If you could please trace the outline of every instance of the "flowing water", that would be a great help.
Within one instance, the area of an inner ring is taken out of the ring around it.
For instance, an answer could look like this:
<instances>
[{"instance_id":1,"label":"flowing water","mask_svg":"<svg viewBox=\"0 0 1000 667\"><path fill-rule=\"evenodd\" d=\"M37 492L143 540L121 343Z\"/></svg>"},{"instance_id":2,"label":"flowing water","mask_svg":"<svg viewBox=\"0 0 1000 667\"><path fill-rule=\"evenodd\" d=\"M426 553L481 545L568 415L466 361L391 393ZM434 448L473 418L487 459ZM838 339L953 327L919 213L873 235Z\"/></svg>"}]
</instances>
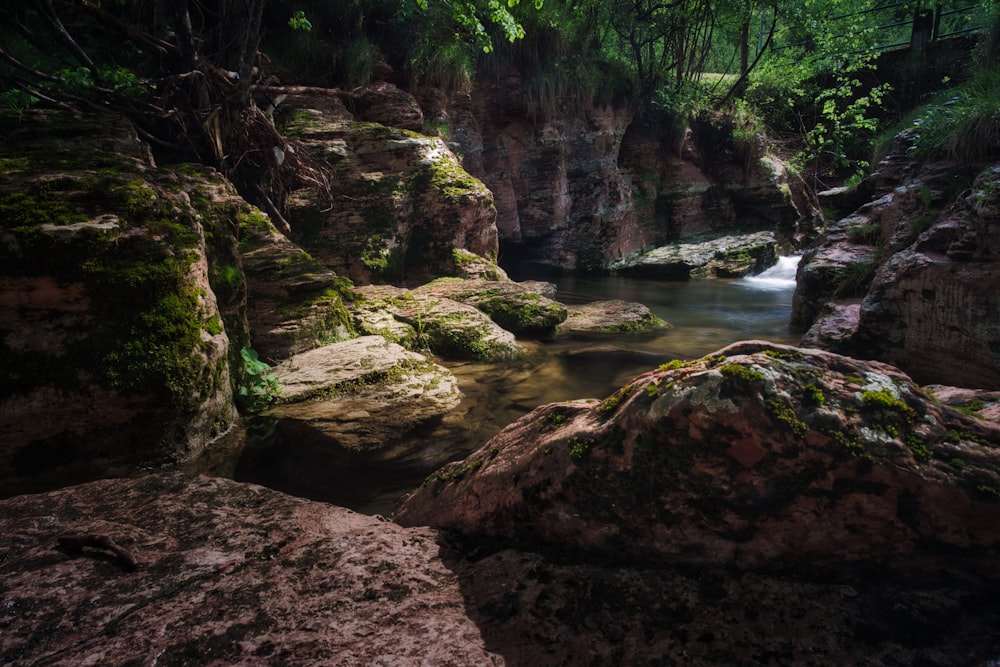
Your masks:
<instances>
[{"instance_id":1,"label":"flowing water","mask_svg":"<svg viewBox=\"0 0 1000 667\"><path fill-rule=\"evenodd\" d=\"M568 305L610 299L641 302L674 326L669 330L652 334L596 335L548 342L524 341L525 355L505 364L445 363L458 379L465 396L460 406L437 422L428 425L395 446L378 452L361 453L338 449L313 435L308 427L262 419L251 422L237 452L211 472L275 488L299 496L325 501L370 514L390 514L400 497L420 484L426 476L448 461L464 458L505 426L536 407L549 402L583 398L603 398L629 382L632 377L672 359L700 358L738 340L759 339L795 344L799 338L788 329L798 257L782 257L777 265L760 275L736 280L696 280L688 282L665 282L604 275L567 275L555 277L512 272L515 280L542 279L557 283L557 300Z\"/></svg>"}]
</instances>

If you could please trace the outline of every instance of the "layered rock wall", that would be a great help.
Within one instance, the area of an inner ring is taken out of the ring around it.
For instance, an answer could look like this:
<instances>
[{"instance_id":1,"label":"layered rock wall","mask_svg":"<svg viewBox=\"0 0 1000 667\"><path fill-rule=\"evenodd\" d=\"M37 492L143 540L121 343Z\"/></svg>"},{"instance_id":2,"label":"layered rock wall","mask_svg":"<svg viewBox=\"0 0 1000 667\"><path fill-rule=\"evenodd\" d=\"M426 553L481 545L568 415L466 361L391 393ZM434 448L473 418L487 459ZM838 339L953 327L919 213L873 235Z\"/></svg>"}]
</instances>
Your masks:
<instances>
[{"instance_id":1,"label":"layered rock wall","mask_svg":"<svg viewBox=\"0 0 1000 667\"><path fill-rule=\"evenodd\" d=\"M997 295L1000 291L1000 267L994 250L1000 242L1000 204L996 185L1000 172L996 165L980 167L949 162L915 162L907 155L908 134L900 136L893 151L883 159L872 179L873 200L832 224L803 255L793 307L795 322L808 329L804 343L866 358L876 358L898 365L922 382L992 389L1000 387L1000 327L997 321Z\"/></svg>"},{"instance_id":2,"label":"layered rock wall","mask_svg":"<svg viewBox=\"0 0 1000 667\"><path fill-rule=\"evenodd\" d=\"M790 240L797 234L796 222L815 213L804 186L784 170L780 162L754 147L745 155L734 149L731 134L704 121L679 132L670 122L636 118L632 108L612 105L592 105L532 115L524 103L524 80L518 72L511 70L483 79L470 94L456 94L446 101L433 90L417 94L432 116L448 127L449 138L468 171L482 180L494 195L499 236L512 259L539 262L564 268L601 269L632 254L696 233L724 229L777 230Z\"/></svg>"}]
</instances>

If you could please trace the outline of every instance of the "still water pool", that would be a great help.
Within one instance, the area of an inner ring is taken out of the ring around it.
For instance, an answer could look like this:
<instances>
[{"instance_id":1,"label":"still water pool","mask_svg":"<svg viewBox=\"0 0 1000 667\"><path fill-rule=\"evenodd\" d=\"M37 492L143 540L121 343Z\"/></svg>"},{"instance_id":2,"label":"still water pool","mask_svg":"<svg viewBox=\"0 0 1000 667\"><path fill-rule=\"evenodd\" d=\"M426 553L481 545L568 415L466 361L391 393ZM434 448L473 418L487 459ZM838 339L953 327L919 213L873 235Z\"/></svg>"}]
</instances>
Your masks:
<instances>
[{"instance_id":1,"label":"still water pool","mask_svg":"<svg viewBox=\"0 0 1000 667\"><path fill-rule=\"evenodd\" d=\"M597 335L550 342L524 341L525 354L517 360L504 364L446 363L458 379L465 396L460 406L436 423L428 425L390 449L367 454L332 448L327 440L318 441L307 428L265 419L250 422L234 453L208 471L371 514L390 514L399 499L445 462L466 457L505 426L536 407L549 402L583 398L605 398L638 374L673 359L695 359L738 340L759 339L795 344L799 336L788 329L797 257L785 257L773 268L759 276L735 280L698 280L687 282L665 282L604 275L556 276L512 274L517 280L542 279L557 283L557 300L570 305L611 298L642 303L674 326L669 330L652 334Z\"/></svg>"}]
</instances>

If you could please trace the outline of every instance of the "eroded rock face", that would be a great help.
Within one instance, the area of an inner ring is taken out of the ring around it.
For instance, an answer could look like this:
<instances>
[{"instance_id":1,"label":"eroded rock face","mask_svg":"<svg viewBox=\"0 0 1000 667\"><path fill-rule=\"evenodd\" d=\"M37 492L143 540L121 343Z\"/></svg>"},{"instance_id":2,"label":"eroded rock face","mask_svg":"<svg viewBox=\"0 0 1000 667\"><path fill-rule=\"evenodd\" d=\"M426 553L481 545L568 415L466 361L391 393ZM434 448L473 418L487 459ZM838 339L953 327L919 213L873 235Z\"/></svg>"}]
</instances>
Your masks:
<instances>
[{"instance_id":1,"label":"eroded rock face","mask_svg":"<svg viewBox=\"0 0 1000 667\"><path fill-rule=\"evenodd\" d=\"M106 480L42 495L21 496L0 502L0 598L5 602L0 610L0 659L4 664L103 665L188 663L318 665L432 664L437 665L502 665L503 659L486 648L477 627L467 617L456 576L442 562L435 531L411 529L335 507L228 480L163 475L131 480ZM109 552L87 548L76 554L60 549L58 538L70 534L105 537L133 555L138 564L132 572Z\"/></svg>"},{"instance_id":2,"label":"eroded rock face","mask_svg":"<svg viewBox=\"0 0 1000 667\"><path fill-rule=\"evenodd\" d=\"M566 268L602 269L631 254L697 233L735 227L743 232L778 227L789 239L797 237L797 221L815 215L815 206L802 181L789 174L775 157L756 154L752 161L734 155L731 138L726 147L702 128L689 129L681 141L673 141L668 130L635 120L632 109L615 106L586 105L553 114L525 108L525 82L521 74L509 68L489 77L482 77L471 95L457 94L447 104L427 90L420 97L433 116L447 122L468 171L483 180L495 197L499 238L524 259Z\"/></svg>"},{"instance_id":3,"label":"eroded rock face","mask_svg":"<svg viewBox=\"0 0 1000 667\"><path fill-rule=\"evenodd\" d=\"M337 174L326 183L302 186L290 194L287 203L293 239L328 268L361 284L380 282L421 284L438 276L461 276L462 250L483 257L496 257L498 243L492 194L481 182L467 173L442 139L419 134L411 130L357 120L335 96L292 96L284 103L282 130L315 157L325 160ZM390 94L391 84L380 83L370 97L381 100ZM409 99L416 112L420 109L409 95L398 90L394 92ZM359 91L357 99L369 99ZM366 113L376 113L374 105Z\"/></svg>"},{"instance_id":4,"label":"eroded rock face","mask_svg":"<svg viewBox=\"0 0 1000 667\"><path fill-rule=\"evenodd\" d=\"M606 400L546 405L511 425L466 460L446 466L404 502L395 519L404 525L427 525L508 544L585 551L641 564L653 561L775 570L838 572L864 565L924 569L951 568L993 577L1000 536L1000 428L929 400L902 372L885 364L860 362L836 354L747 341L687 365L675 364L643 375Z\"/></svg>"},{"instance_id":5,"label":"eroded rock face","mask_svg":"<svg viewBox=\"0 0 1000 667\"><path fill-rule=\"evenodd\" d=\"M229 370L229 340L210 280L205 230L229 226L228 212L216 208L209 199L190 196L199 186L209 191L221 186L217 174L188 175L155 166L129 124L116 118L97 117L81 120L67 114L46 112L3 120L10 128L4 148L5 170L0 183L0 259L0 329L3 333L0 390L0 483L4 495L187 458L199 453L235 419Z\"/></svg>"},{"instance_id":6,"label":"eroded rock face","mask_svg":"<svg viewBox=\"0 0 1000 667\"><path fill-rule=\"evenodd\" d=\"M994 184L1000 172L996 165L982 169L970 187L956 199L955 192L968 187L969 166L946 163L919 164L907 158L905 133L873 177L874 200L832 225L802 257L792 316L799 326L813 328L806 342L866 358L877 358L898 365L920 381L993 389L1000 387L1000 325L996 317L996 296L1000 291L1000 267L994 250L1000 242L1000 209ZM845 329L843 314L852 300L860 300L855 329L830 337L825 333Z\"/></svg>"}]
</instances>

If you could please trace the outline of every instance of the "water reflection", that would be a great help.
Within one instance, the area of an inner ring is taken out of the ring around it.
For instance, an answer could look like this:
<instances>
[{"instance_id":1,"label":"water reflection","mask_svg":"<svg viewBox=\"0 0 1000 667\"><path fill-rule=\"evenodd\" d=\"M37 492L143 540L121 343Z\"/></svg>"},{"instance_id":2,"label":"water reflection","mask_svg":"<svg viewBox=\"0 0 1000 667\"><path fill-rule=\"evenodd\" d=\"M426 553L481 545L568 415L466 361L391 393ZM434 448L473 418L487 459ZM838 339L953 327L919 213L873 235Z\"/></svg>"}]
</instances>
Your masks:
<instances>
[{"instance_id":1,"label":"water reflection","mask_svg":"<svg viewBox=\"0 0 1000 667\"><path fill-rule=\"evenodd\" d=\"M225 473L238 480L258 483L301 496L325 501L371 514L390 514L400 497L420 484L424 478L445 463L466 456L507 425L543 403L583 398L604 398L628 382L632 377L672 359L696 359L738 340L756 338L793 344L799 337L788 329L797 258L787 258L763 275L739 280L699 280L688 282L664 282L612 276L588 275L563 276L517 275L516 279L547 279L557 283L557 300L570 304L610 299L642 302L674 328L655 334L596 335L549 342L524 341L525 355L505 364L445 363L457 377L465 397L460 406L437 422L378 452L364 453L343 450L304 424L261 421L251 425L234 468Z\"/></svg>"}]
</instances>

